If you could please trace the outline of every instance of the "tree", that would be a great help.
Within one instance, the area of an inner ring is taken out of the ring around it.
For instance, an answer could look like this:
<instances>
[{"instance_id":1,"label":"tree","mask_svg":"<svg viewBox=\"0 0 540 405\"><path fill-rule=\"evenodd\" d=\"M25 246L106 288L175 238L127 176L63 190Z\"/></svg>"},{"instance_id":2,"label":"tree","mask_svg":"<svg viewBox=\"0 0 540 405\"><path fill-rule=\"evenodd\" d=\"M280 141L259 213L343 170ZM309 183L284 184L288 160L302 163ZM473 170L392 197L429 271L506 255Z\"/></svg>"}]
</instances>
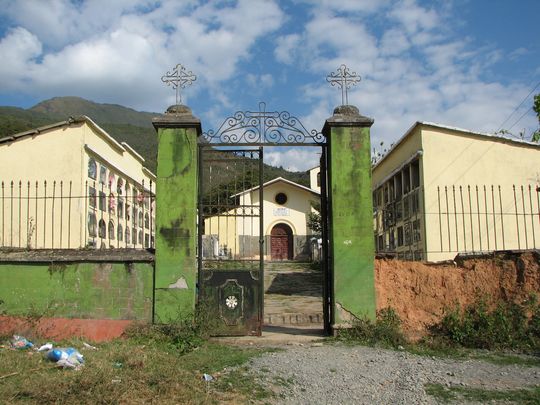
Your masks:
<instances>
[{"instance_id":1,"label":"tree","mask_svg":"<svg viewBox=\"0 0 540 405\"><path fill-rule=\"evenodd\" d=\"M311 212L308 214L307 223L307 227L317 235L321 235L322 233L322 222L320 212L321 208L320 206L320 202L316 202L312 201L311 204L315 212Z\"/></svg>"},{"instance_id":2,"label":"tree","mask_svg":"<svg viewBox=\"0 0 540 405\"><path fill-rule=\"evenodd\" d=\"M533 134L531 139L533 142L540 143L540 93L534 96L534 98L533 110L534 110L537 116L537 118L539 122L539 129L536 130Z\"/></svg>"}]
</instances>

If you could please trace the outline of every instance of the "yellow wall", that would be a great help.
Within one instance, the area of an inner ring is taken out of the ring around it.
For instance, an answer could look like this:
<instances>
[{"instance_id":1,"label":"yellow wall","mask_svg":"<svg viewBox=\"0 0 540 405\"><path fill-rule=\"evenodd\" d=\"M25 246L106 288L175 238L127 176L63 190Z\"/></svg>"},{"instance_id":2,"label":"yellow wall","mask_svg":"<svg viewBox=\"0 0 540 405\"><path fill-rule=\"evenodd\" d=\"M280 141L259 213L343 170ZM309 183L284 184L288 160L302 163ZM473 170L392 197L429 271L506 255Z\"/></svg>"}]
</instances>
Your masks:
<instances>
[{"instance_id":1,"label":"yellow wall","mask_svg":"<svg viewBox=\"0 0 540 405\"><path fill-rule=\"evenodd\" d=\"M88 205L86 181L90 187L94 181L88 178L88 162L89 156L106 163L117 174L123 173L133 177L138 182L145 181L147 187L154 175L142 169L141 161L124 147L111 140L105 140L110 137L103 133L89 121L83 121L62 125L42 131L39 134L20 138L13 141L0 144L0 182L4 182L3 197L0 193L0 246L40 248L76 248L86 246L88 241L87 214ZM109 213L100 213L98 220L102 218L109 223ZM16 183L12 193L11 184L12 180ZM18 184L22 180L22 185L20 194ZM105 243L105 248L116 244ZM111 190L105 190L108 196ZM95 243L99 248L102 243Z\"/></svg>"},{"instance_id":2,"label":"yellow wall","mask_svg":"<svg viewBox=\"0 0 540 405\"><path fill-rule=\"evenodd\" d=\"M428 251L447 251L443 253L434 253L430 255L430 260L440 260L453 257L457 251L468 251L540 248L540 222L531 213L538 213L538 195L535 189L540 183L540 148L495 138L491 139L484 136L477 136L456 131L426 126L422 130L426 223ZM439 201L441 206L442 215L439 215ZM514 200L514 186L517 186ZM448 197L448 210L445 208ZM457 206L454 211L454 200ZM516 218L516 205L518 214Z\"/></svg>"}]
</instances>

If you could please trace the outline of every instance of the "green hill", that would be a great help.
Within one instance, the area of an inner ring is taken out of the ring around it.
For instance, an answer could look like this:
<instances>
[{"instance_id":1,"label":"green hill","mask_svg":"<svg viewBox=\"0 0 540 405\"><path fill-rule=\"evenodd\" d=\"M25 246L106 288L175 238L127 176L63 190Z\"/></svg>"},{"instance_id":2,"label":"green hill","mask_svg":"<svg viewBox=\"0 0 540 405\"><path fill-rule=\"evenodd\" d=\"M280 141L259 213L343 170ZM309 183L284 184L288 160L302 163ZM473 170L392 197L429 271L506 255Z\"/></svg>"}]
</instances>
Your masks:
<instances>
[{"instance_id":1,"label":"green hill","mask_svg":"<svg viewBox=\"0 0 540 405\"><path fill-rule=\"evenodd\" d=\"M142 112L119 105L97 103L77 97L57 97L43 101L28 109L13 107L0 107L0 138L20 132L66 120L71 116L85 115L89 117L119 142L126 142L146 160L145 166L155 173L157 165L157 137L151 121L160 113ZM309 175L305 172L289 172L282 168L265 165L264 170L264 182L280 176L303 185L309 186Z\"/></svg>"}]
</instances>

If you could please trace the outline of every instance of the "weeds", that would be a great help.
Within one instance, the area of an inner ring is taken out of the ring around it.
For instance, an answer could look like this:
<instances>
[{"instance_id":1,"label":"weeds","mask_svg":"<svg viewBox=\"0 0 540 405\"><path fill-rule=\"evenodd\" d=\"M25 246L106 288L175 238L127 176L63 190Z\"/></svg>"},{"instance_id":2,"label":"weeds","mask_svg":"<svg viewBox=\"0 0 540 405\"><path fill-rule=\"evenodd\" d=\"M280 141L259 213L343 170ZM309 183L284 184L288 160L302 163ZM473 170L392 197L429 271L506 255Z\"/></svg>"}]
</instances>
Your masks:
<instances>
[{"instance_id":1,"label":"weeds","mask_svg":"<svg viewBox=\"0 0 540 405\"><path fill-rule=\"evenodd\" d=\"M527 405L528 404L536 404L540 403L540 387L534 387L531 389L507 390L490 390L466 387L447 387L441 384L427 384L425 387L426 393L444 402L458 401L462 402L463 400L474 401L481 403L486 403L489 401L502 401Z\"/></svg>"},{"instance_id":2,"label":"weeds","mask_svg":"<svg viewBox=\"0 0 540 405\"><path fill-rule=\"evenodd\" d=\"M529 351L540 351L540 309L535 296L531 296L528 300L521 303L499 303L495 308L490 310L485 300L481 299L462 310L456 308L449 310L440 322L431 328L432 343L440 345L458 346L470 348L493 349L499 350L504 349L517 349Z\"/></svg>"},{"instance_id":3,"label":"weeds","mask_svg":"<svg viewBox=\"0 0 540 405\"><path fill-rule=\"evenodd\" d=\"M406 344L407 341L401 329L401 320L393 308L388 307L378 311L377 316L375 321L368 318L358 319L354 321L351 327L340 331L338 335L338 340L363 343L369 345L381 345L385 347L397 347Z\"/></svg>"}]
</instances>

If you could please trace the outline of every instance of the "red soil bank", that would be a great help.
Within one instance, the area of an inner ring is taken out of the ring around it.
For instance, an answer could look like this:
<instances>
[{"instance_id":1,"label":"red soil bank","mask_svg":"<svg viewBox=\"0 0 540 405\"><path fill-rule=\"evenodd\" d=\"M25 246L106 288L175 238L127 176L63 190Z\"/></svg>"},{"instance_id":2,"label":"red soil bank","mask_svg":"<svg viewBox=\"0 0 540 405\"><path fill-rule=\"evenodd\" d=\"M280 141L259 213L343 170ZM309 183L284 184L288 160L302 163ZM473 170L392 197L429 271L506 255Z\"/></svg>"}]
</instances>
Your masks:
<instances>
[{"instance_id":1,"label":"red soil bank","mask_svg":"<svg viewBox=\"0 0 540 405\"><path fill-rule=\"evenodd\" d=\"M395 309L402 320L404 330L412 337L418 337L425 333L427 327L441 319L445 308L454 308L457 303L462 307L472 303L480 297L485 297L488 303L493 304L500 301L517 301L526 299L530 293L540 294L540 253L526 252L519 254L500 254L487 258L466 259L457 263L431 264L395 260L379 259L375 260L375 270L377 301L377 308L381 309L389 306Z\"/></svg>"}]
</instances>

